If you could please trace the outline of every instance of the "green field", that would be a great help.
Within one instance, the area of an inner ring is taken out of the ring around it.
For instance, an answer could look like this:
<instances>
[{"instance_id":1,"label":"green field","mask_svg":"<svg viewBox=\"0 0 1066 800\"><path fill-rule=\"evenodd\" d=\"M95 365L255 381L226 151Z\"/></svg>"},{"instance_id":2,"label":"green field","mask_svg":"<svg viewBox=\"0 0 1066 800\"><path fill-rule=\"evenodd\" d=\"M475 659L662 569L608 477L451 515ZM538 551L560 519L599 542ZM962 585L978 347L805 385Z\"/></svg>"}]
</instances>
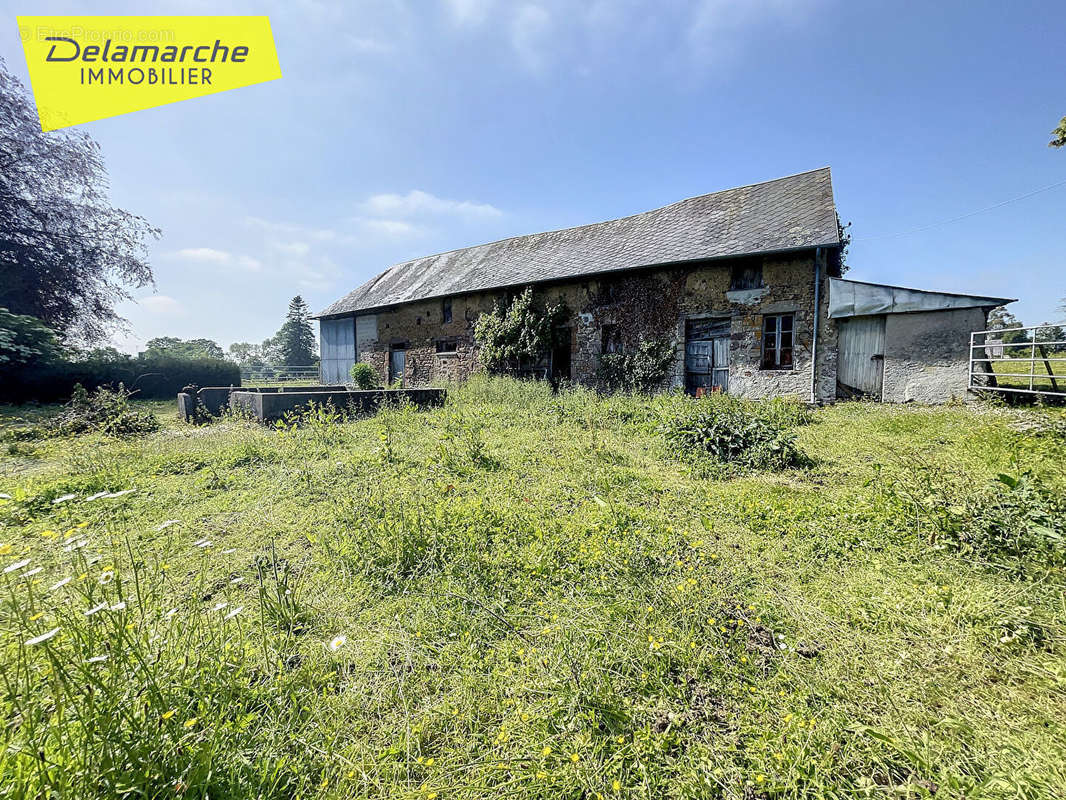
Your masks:
<instances>
[{"instance_id":1,"label":"green field","mask_svg":"<svg viewBox=\"0 0 1066 800\"><path fill-rule=\"evenodd\" d=\"M179 423L170 404L140 404L161 416L165 428L144 438L39 437L52 409L4 409L0 437L0 537L3 715L0 797L496 798L1061 797L1066 780L1066 580L1059 558L1066 482L1066 417L1057 410L966 407L922 408L848 402L795 417L797 442L811 465L781 472L748 472L673 457L658 427L696 402L681 397L604 399L583 390L553 395L543 386L479 379L452 392L445 408L422 412L401 408L343 424L323 413L279 430L236 419L198 428ZM1020 531L1049 540L1048 552L1032 549Z\"/></svg>"},{"instance_id":2,"label":"green field","mask_svg":"<svg viewBox=\"0 0 1066 800\"><path fill-rule=\"evenodd\" d=\"M1066 352L1049 353L1048 365L1038 359L1033 366L1033 374L1032 389L1047 391L1057 387L1057 391L1066 392ZM1030 361L1012 360L994 362L993 366L1000 386L1026 389L1030 388ZM1055 379L1054 384L1047 369L1049 364Z\"/></svg>"}]
</instances>

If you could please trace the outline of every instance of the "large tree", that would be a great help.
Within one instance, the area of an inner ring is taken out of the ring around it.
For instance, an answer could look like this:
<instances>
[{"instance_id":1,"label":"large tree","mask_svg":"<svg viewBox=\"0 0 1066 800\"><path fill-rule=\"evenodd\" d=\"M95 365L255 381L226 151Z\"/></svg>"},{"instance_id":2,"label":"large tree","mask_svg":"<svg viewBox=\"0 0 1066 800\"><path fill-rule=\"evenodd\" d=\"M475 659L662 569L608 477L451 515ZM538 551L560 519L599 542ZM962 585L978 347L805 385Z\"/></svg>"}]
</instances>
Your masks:
<instances>
[{"instance_id":1,"label":"large tree","mask_svg":"<svg viewBox=\"0 0 1066 800\"><path fill-rule=\"evenodd\" d=\"M1056 352L1066 349L1066 345L1060 344L1066 341L1066 333L1062 326L1045 322L1041 328L1036 331L1035 341L1038 343L1049 343L1049 349Z\"/></svg>"},{"instance_id":2,"label":"large tree","mask_svg":"<svg viewBox=\"0 0 1066 800\"><path fill-rule=\"evenodd\" d=\"M129 288L151 285L153 277L147 258L147 242L160 233L143 218L109 204L107 177L98 145L86 133L72 130L43 133L33 103L19 80L9 73L0 58L0 305L19 315L28 315L41 319L70 343L93 343L104 339L122 320L115 311L115 303L130 297Z\"/></svg>"},{"instance_id":3,"label":"large tree","mask_svg":"<svg viewBox=\"0 0 1066 800\"><path fill-rule=\"evenodd\" d=\"M30 316L13 314L4 308L0 308L0 372L5 372L21 367L26 367L55 361L61 358L63 353L53 331L35 318Z\"/></svg>"},{"instance_id":4,"label":"large tree","mask_svg":"<svg viewBox=\"0 0 1066 800\"><path fill-rule=\"evenodd\" d=\"M1005 307L1001 306L994 309L988 316L988 330L1001 330L1022 327L1023 323L1012 313L1007 311ZM1006 344L1017 344L1030 342L1030 337L1028 331L1020 330L1010 330L1000 335L1000 341ZM1007 355L1014 355L1019 352L1017 348L1013 348Z\"/></svg>"},{"instance_id":5,"label":"large tree","mask_svg":"<svg viewBox=\"0 0 1066 800\"><path fill-rule=\"evenodd\" d=\"M185 340L175 337L158 337L147 341L144 353L145 357L167 356L193 359L200 358L225 359L225 352L215 341L204 338Z\"/></svg>"},{"instance_id":6,"label":"large tree","mask_svg":"<svg viewBox=\"0 0 1066 800\"><path fill-rule=\"evenodd\" d=\"M263 342L263 348L271 353L272 360L280 366L308 366L317 362L317 344L310 318L310 310L303 298L297 294L290 302L285 322L275 336Z\"/></svg>"},{"instance_id":7,"label":"large tree","mask_svg":"<svg viewBox=\"0 0 1066 800\"><path fill-rule=\"evenodd\" d=\"M245 342L234 342L229 346L228 351L230 359L242 366L259 366L265 363L264 349L262 345Z\"/></svg>"}]
</instances>

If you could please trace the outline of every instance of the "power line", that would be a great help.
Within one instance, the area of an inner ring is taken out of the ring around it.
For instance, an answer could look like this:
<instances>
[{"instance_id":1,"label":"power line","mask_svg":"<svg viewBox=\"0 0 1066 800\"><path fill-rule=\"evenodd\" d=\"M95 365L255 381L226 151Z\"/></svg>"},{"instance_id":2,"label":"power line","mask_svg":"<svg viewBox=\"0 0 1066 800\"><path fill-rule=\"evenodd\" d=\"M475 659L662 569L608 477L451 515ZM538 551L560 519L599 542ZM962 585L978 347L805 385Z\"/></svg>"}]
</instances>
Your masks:
<instances>
[{"instance_id":1,"label":"power line","mask_svg":"<svg viewBox=\"0 0 1066 800\"><path fill-rule=\"evenodd\" d=\"M854 242L892 238L897 238L921 232L957 222L1007 205L1065 185L1066 180L1058 182L1032 191L962 215L898 233L864 237L855 237Z\"/></svg>"}]
</instances>

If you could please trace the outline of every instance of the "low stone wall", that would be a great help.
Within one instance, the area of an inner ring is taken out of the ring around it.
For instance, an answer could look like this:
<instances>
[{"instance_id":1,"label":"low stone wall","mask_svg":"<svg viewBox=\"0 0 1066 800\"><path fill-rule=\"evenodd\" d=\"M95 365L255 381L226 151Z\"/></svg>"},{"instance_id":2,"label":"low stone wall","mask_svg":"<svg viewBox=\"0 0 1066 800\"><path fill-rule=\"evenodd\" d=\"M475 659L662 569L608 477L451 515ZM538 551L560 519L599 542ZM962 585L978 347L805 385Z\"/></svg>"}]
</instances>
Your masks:
<instances>
[{"instance_id":1,"label":"low stone wall","mask_svg":"<svg viewBox=\"0 0 1066 800\"><path fill-rule=\"evenodd\" d=\"M447 394L444 389L434 388L425 389L332 391L320 390L298 392L290 391L271 393L239 390L231 392L229 401L231 409L246 413L263 422L276 421L291 412L297 412L315 405L331 404L338 410L348 410L358 413L367 413L375 411L383 404L389 402L398 403L407 402L419 407L441 406Z\"/></svg>"}]
</instances>

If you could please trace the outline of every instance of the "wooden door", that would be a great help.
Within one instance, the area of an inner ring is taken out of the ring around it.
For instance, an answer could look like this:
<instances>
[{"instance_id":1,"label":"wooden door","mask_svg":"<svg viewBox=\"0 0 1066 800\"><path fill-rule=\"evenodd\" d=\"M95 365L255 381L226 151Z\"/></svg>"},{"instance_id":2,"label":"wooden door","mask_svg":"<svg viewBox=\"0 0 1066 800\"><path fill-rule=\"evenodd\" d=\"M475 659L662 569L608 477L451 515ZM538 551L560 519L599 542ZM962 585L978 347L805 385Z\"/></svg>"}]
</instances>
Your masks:
<instances>
[{"instance_id":1,"label":"wooden door","mask_svg":"<svg viewBox=\"0 0 1066 800\"><path fill-rule=\"evenodd\" d=\"M685 358L685 386L688 393L697 395L712 391L728 391L730 339L730 321L728 317L710 317L687 320L686 325Z\"/></svg>"},{"instance_id":2,"label":"wooden door","mask_svg":"<svg viewBox=\"0 0 1066 800\"><path fill-rule=\"evenodd\" d=\"M730 338L726 336L719 336L712 339L713 348L712 383L714 389L723 392L728 391L729 366L730 362Z\"/></svg>"},{"instance_id":3,"label":"wooden door","mask_svg":"<svg viewBox=\"0 0 1066 800\"><path fill-rule=\"evenodd\" d=\"M885 331L885 316L861 316L843 319L838 324L838 381L844 394L860 394L881 400L883 385Z\"/></svg>"}]
</instances>

